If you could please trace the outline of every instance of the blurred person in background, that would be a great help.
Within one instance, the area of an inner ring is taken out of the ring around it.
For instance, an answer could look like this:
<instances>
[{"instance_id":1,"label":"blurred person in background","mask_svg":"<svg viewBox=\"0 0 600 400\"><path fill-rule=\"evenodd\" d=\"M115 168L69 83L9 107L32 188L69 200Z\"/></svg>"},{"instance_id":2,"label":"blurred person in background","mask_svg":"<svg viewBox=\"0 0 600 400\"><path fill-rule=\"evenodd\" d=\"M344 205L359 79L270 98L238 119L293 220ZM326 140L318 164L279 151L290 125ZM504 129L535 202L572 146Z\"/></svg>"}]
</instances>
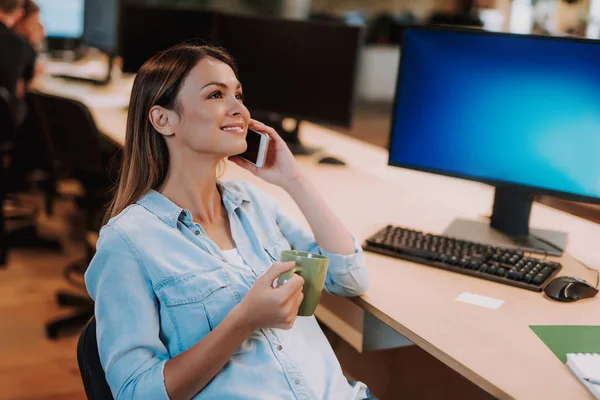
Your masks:
<instances>
[{"instance_id":1,"label":"blurred person in background","mask_svg":"<svg viewBox=\"0 0 600 400\"><path fill-rule=\"evenodd\" d=\"M25 119L27 112L27 107L25 101L25 96L26 88L34 76L34 69L36 57L36 52L30 43L25 39L17 34L13 29L16 23L21 19L24 12L23 4L24 0L0 0L0 83L1 91L5 92L13 111L13 115L17 126L21 125Z\"/></svg>"},{"instance_id":2,"label":"blurred person in background","mask_svg":"<svg viewBox=\"0 0 600 400\"><path fill-rule=\"evenodd\" d=\"M32 65L28 65L27 75L18 83L17 94L18 129L13 140L12 161L9 167L9 187L13 190L26 190L29 186L28 179L35 170L37 178L44 180L54 169L54 158L49 141L44 132L42 122L27 92L31 86L35 85L34 81L40 79L43 74L43 65L39 61L37 54L42 49L45 38L45 30L41 22L40 8L33 0L21 0L21 11L12 28L13 33L26 44L33 53Z\"/></svg>"},{"instance_id":3,"label":"blurred person in background","mask_svg":"<svg viewBox=\"0 0 600 400\"><path fill-rule=\"evenodd\" d=\"M45 37L45 29L41 22L40 9L38 5L33 0L25 0L23 4L23 11L22 16L16 23L13 28L16 33L26 39L36 51L40 51Z\"/></svg>"}]
</instances>

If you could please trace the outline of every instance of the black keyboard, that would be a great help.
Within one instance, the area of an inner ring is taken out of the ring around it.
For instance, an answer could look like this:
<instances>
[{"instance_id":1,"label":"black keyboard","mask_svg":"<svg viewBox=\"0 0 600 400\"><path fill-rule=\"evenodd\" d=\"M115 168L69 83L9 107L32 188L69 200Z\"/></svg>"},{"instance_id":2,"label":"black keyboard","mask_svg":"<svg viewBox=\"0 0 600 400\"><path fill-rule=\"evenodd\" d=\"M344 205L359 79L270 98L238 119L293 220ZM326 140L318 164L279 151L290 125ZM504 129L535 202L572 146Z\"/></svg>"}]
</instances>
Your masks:
<instances>
[{"instance_id":1,"label":"black keyboard","mask_svg":"<svg viewBox=\"0 0 600 400\"><path fill-rule=\"evenodd\" d=\"M431 266L513 286L539 292L561 268L561 264L540 259L527 257L520 251L461 240L449 237L425 233L400 227L389 225L366 240L364 246L365 250Z\"/></svg>"}]
</instances>

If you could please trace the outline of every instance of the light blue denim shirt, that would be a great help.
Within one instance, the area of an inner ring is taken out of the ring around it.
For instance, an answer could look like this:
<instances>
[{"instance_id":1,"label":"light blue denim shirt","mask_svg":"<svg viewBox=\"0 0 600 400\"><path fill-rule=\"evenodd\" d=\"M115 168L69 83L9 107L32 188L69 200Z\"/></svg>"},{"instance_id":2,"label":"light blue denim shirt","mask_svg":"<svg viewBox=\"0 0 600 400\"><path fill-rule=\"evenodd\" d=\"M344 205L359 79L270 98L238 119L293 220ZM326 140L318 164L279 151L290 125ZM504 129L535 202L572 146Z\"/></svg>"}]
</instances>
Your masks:
<instances>
[{"instance_id":1,"label":"light blue denim shirt","mask_svg":"<svg viewBox=\"0 0 600 400\"><path fill-rule=\"evenodd\" d=\"M305 232L297 222L284 215L274 199L247 181L218 182L230 221L232 236L247 269L229 264L219 247L208 237L200 224L193 222L190 211L182 209L158 192L152 191L108 222L101 230L96 253L85 275L88 291L94 300L100 358L115 399L167 399L163 372L166 361L198 343L225 318L232 308L242 300L255 281L278 259L281 251L290 248L319 253L328 256L330 260L325 289L332 294L355 297L365 292L369 284L363 251L355 238L355 253L348 255L333 254L320 248L312 235ZM209 384L194 399L278 399L363 399L367 388L360 382L352 385L344 378L337 358L314 317L297 317L291 330L259 329L246 340Z\"/></svg>"}]
</instances>

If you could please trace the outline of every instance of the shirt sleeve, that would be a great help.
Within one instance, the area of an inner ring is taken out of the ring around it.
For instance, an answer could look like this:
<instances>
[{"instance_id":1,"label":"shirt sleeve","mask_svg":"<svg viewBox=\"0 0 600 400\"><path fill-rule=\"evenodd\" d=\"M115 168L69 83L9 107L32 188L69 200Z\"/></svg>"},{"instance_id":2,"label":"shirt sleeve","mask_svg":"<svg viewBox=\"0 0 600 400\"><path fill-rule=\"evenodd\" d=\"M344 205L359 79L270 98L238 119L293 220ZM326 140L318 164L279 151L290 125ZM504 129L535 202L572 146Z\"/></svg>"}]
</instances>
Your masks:
<instances>
[{"instance_id":1,"label":"shirt sleeve","mask_svg":"<svg viewBox=\"0 0 600 400\"><path fill-rule=\"evenodd\" d=\"M357 239L353 236L354 249L353 253L347 255L329 252L320 247L312 234L304 230L299 223L284 213L277 206L277 224L282 233L290 243L292 249L310 252L320 254L329 258L328 270L325 285L325 290L332 294L351 297L354 296L359 296L365 293L369 286L369 279L364 254L361 246Z\"/></svg>"},{"instance_id":2,"label":"shirt sleeve","mask_svg":"<svg viewBox=\"0 0 600 400\"><path fill-rule=\"evenodd\" d=\"M320 247L316 241L312 232L305 230L298 221L290 217L282 211L275 199L265 192L251 185L258 201L265 202L274 213L276 218L276 222L281 232L290 244L292 249L320 254L329 257L328 271L324 290L332 294L350 297L362 295L369 289L369 278L363 251L359 241L353 236L354 246L354 252L346 255L329 252Z\"/></svg>"},{"instance_id":3,"label":"shirt sleeve","mask_svg":"<svg viewBox=\"0 0 600 400\"><path fill-rule=\"evenodd\" d=\"M115 399L168 399L164 381L164 366L170 357L167 349L159 337L160 329L158 303L145 268L125 234L117 227L108 224L101 231L97 246L97 251L85 275L86 285L91 297L95 302L95 312L97 328L97 336L100 359L109 385Z\"/></svg>"}]
</instances>

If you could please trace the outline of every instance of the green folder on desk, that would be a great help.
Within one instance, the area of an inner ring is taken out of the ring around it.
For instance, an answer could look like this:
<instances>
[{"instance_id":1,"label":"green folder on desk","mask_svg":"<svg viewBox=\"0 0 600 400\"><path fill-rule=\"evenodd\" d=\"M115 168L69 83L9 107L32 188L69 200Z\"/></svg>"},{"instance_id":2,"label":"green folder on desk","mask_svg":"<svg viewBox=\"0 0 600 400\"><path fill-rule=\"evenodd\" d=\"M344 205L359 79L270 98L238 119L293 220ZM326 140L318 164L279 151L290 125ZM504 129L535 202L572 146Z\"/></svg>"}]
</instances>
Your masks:
<instances>
[{"instance_id":1,"label":"green folder on desk","mask_svg":"<svg viewBox=\"0 0 600 400\"><path fill-rule=\"evenodd\" d=\"M529 326L532 330L545 345L565 364L567 360L566 353L600 353L600 326L591 326L569 325L565 326L559 325L540 325L538 326Z\"/></svg>"}]
</instances>

